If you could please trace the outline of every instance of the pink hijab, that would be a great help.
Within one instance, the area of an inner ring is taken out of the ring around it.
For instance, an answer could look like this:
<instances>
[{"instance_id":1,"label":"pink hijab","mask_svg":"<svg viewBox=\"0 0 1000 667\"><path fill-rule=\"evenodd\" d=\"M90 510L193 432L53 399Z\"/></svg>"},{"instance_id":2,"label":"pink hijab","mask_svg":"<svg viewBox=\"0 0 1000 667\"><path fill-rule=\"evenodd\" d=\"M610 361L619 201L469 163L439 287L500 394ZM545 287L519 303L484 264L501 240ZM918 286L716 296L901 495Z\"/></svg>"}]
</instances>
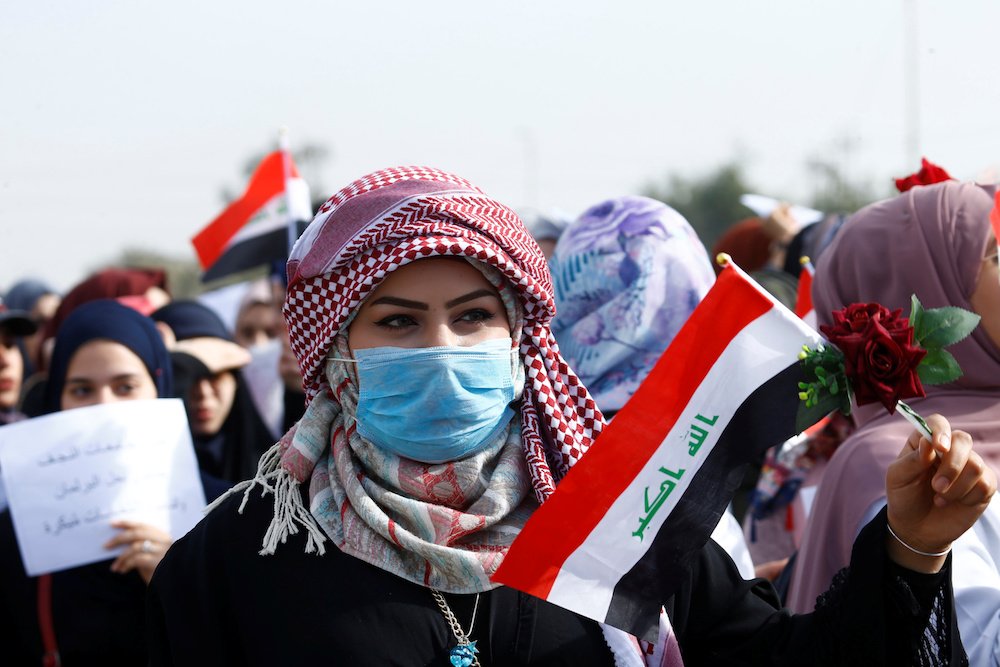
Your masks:
<instances>
[{"instance_id":1,"label":"pink hijab","mask_svg":"<svg viewBox=\"0 0 1000 667\"><path fill-rule=\"evenodd\" d=\"M994 199L979 186L952 181L915 188L897 197L868 206L850 218L818 265L812 294L820 324L831 323L830 312L851 303L877 301L891 309L900 308L909 313L910 296L915 293L927 309L949 305L973 310L968 298L973 293L991 235L989 217ZM890 415L879 405L867 405L853 412L860 429L841 445L825 471L800 548L787 600L789 608L800 613L813 611L816 597L828 588L835 573L848 564L855 536L867 509L885 495L885 472L899 452L912 429L902 417ZM969 338L949 348L963 369L964 376L949 385L925 386L927 397L907 402L922 415L941 413L956 427L972 434L978 452L1000 472L1000 348L978 327Z\"/></svg>"}]
</instances>

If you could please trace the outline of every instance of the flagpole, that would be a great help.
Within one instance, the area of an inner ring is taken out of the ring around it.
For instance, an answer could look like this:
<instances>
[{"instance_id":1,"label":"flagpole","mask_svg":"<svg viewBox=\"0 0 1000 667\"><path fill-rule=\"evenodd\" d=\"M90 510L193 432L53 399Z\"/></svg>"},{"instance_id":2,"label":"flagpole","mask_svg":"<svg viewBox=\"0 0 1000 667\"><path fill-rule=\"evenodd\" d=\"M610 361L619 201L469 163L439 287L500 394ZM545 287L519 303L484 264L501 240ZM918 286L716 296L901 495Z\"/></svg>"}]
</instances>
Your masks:
<instances>
[{"instance_id":1,"label":"flagpole","mask_svg":"<svg viewBox=\"0 0 1000 667\"><path fill-rule=\"evenodd\" d=\"M903 0L904 26L904 73L905 111L905 154L909 164L919 163L920 153L920 66L918 11L916 0Z\"/></svg>"},{"instance_id":2,"label":"flagpole","mask_svg":"<svg viewBox=\"0 0 1000 667\"><path fill-rule=\"evenodd\" d=\"M289 132L287 126L282 126L279 130L279 147L282 157L282 161L284 181L284 192L287 220L287 248L289 256L297 238L297 221L294 217L290 190L289 185L291 178L291 160L289 136Z\"/></svg>"}]
</instances>

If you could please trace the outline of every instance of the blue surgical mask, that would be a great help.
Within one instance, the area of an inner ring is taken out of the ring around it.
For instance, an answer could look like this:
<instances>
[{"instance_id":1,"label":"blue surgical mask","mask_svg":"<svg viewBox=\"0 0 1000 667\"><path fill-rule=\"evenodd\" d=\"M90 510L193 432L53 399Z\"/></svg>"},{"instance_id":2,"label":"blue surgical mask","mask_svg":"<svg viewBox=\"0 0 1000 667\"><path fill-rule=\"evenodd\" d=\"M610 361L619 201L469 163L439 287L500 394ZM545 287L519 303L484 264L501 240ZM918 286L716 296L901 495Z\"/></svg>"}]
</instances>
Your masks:
<instances>
[{"instance_id":1,"label":"blue surgical mask","mask_svg":"<svg viewBox=\"0 0 1000 667\"><path fill-rule=\"evenodd\" d=\"M373 444L401 456L426 463L439 463L467 458L490 446L513 417L514 384L512 374L512 339L492 339L469 347L402 348L384 347L355 350L354 357L357 362L360 390L356 416L358 434Z\"/></svg>"}]
</instances>

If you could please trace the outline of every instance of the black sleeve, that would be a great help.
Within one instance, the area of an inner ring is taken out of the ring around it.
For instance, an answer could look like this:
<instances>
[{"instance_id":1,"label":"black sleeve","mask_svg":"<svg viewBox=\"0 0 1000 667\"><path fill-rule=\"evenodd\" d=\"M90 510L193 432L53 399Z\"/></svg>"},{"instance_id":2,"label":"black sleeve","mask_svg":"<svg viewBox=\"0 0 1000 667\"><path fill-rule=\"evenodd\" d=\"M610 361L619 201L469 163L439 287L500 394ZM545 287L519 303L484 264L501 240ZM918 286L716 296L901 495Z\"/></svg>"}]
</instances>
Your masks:
<instances>
[{"instance_id":1,"label":"black sleeve","mask_svg":"<svg viewBox=\"0 0 1000 667\"><path fill-rule=\"evenodd\" d=\"M43 646L38 626L37 601L37 579L26 576L18 547L10 513L8 509L0 512L0 641L1 653L0 664L21 665L38 665L41 661Z\"/></svg>"},{"instance_id":2,"label":"black sleeve","mask_svg":"<svg viewBox=\"0 0 1000 667\"><path fill-rule=\"evenodd\" d=\"M209 542L226 536L224 523L217 520L217 513L212 513L201 521L198 526L174 544L157 567L146 595L146 636L151 666L191 664L191 656L198 656L197 664L226 665L240 663L232 654L225 640L229 635L226 622L231 616L227 609L229 597L224 594L223 570L218 551Z\"/></svg>"},{"instance_id":3,"label":"black sleeve","mask_svg":"<svg viewBox=\"0 0 1000 667\"><path fill-rule=\"evenodd\" d=\"M711 541L700 555L681 591L672 599L668 609L686 663L700 665L771 665L775 666L834 665L967 665L954 614L950 556L941 572L929 575L914 572L893 564L885 550L886 518L884 510L861 531L854 545L850 567L839 572L830 589L820 597L815 612L796 616L781 608L775 591L766 580L743 581L726 553Z\"/></svg>"}]
</instances>

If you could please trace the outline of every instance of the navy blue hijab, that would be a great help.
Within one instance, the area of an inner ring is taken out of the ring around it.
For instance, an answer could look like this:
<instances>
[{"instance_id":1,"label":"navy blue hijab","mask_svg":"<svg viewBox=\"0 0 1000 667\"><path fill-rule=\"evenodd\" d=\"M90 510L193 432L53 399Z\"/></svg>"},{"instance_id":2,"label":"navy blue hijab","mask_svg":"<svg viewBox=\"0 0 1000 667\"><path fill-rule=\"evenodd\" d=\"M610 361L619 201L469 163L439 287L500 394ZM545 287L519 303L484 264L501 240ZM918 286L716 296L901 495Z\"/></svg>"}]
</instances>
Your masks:
<instances>
[{"instance_id":1,"label":"navy blue hijab","mask_svg":"<svg viewBox=\"0 0 1000 667\"><path fill-rule=\"evenodd\" d=\"M150 315L153 320L167 324L172 330L178 341L201 337L211 337L233 342L233 337L226 327L221 318L210 308L199 302L191 300L177 300L165 305Z\"/></svg>"},{"instance_id":2,"label":"navy blue hijab","mask_svg":"<svg viewBox=\"0 0 1000 667\"><path fill-rule=\"evenodd\" d=\"M134 310L110 299L104 299L87 303L76 308L62 325L56 338L45 393L45 412L56 412L60 410L60 402L70 362L79 348L94 340L107 340L124 345L141 359L155 384L158 396L162 398L171 397L173 393L173 377L170 356L153 321Z\"/></svg>"}]
</instances>

